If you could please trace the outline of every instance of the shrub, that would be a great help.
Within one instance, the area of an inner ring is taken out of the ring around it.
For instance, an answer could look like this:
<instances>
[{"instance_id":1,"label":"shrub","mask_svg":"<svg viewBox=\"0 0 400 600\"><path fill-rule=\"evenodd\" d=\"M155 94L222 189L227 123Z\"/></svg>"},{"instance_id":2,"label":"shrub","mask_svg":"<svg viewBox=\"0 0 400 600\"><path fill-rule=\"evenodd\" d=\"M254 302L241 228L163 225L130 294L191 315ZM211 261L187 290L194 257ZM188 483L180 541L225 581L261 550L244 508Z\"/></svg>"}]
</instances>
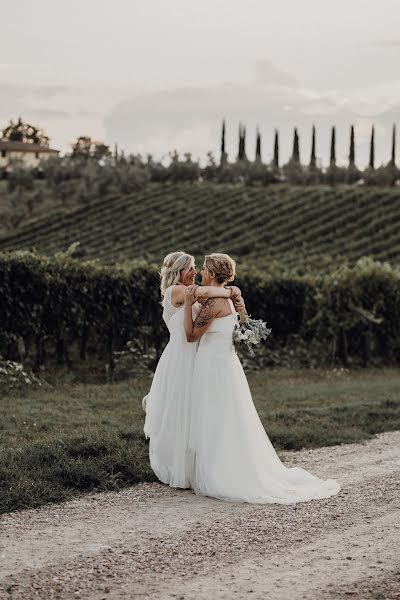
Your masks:
<instances>
[{"instance_id":1,"label":"shrub","mask_svg":"<svg viewBox=\"0 0 400 600\"><path fill-rule=\"evenodd\" d=\"M5 391L12 389L33 386L39 386L42 384L37 377L32 373L25 370L22 364L9 360L5 360L0 355L0 390Z\"/></svg>"},{"instance_id":2,"label":"shrub","mask_svg":"<svg viewBox=\"0 0 400 600\"><path fill-rule=\"evenodd\" d=\"M75 360L84 361L88 355L107 360L111 372L120 359L113 352L126 351L133 356L147 356L150 366L155 365L168 338L167 328L162 324L157 266L141 262L111 266L100 265L95 262L80 262L65 254L49 258L26 252L0 253L0 315L2 326L0 333L0 350L7 359L24 361L37 369L51 359L72 366ZM345 264L326 275L296 275L272 273L242 272L236 283L242 288L249 314L267 321L272 330L266 344L271 351L299 344L299 339L307 343L321 365L337 362L341 364L398 364L400 360L400 272L386 264L364 257L353 268ZM126 350L129 340L135 344Z\"/></svg>"}]
</instances>

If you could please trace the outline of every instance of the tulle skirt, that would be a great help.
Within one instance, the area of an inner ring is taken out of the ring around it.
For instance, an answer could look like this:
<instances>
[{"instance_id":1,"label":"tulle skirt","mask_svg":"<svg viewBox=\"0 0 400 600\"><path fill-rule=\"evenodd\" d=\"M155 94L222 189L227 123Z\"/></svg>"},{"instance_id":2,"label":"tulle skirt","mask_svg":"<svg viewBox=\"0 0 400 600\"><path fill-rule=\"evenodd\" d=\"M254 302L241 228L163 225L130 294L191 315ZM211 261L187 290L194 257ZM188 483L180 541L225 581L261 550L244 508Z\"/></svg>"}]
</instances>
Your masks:
<instances>
[{"instance_id":1,"label":"tulle skirt","mask_svg":"<svg viewBox=\"0 0 400 600\"><path fill-rule=\"evenodd\" d=\"M174 487L189 488L190 484L189 464L187 458L187 446L189 423L188 401L190 393L192 373L197 344L187 342L183 331L172 336L160 359L155 372L149 394L143 400L143 405L146 411L144 430L146 438L150 438L149 447L149 455L151 467L157 476L162 482Z\"/></svg>"},{"instance_id":2,"label":"tulle skirt","mask_svg":"<svg viewBox=\"0 0 400 600\"><path fill-rule=\"evenodd\" d=\"M191 391L191 402L188 447L190 463L190 484L196 493L232 502L267 503L288 504L329 497L338 493L341 485L334 479L323 480L300 467L287 468L280 460L264 429L254 405L248 383L239 359L231 346L225 347L206 343L200 344L195 361Z\"/></svg>"}]
</instances>

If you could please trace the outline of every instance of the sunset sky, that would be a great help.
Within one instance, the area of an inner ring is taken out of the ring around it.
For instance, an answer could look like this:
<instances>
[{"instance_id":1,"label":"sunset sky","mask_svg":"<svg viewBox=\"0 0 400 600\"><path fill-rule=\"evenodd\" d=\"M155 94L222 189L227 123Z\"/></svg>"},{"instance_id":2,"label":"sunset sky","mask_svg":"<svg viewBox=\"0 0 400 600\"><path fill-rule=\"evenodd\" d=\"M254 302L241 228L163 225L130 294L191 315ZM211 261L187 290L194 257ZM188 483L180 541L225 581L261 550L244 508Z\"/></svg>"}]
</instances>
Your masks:
<instances>
[{"instance_id":1,"label":"sunset sky","mask_svg":"<svg viewBox=\"0 0 400 600\"><path fill-rule=\"evenodd\" d=\"M204 160L208 149L218 154L221 119L226 116L228 132L228 153L232 160L236 154L238 120L247 124L249 158L254 156L255 126L259 124L263 138L263 160L271 160L273 128L280 128L283 161L290 153L293 127L299 127L302 161L308 161L311 124L316 123L318 135L317 155L326 164L329 152L330 126L336 124L338 132L338 160L346 162L350 124L355 123L357 139L357 162L362 166L366 163L371 124L376 123L377 162L388 161L390 148L390 130L393 122L400 124L400 2L396 0L338 0L334 3L320 0L249 0L245 3L234 0L156 0L150 3L133 0L0 0L2 31L0 38L0 128L19 115L45 128L55 147L66 152L76 136L86 134L131 152L151 153L159 158L175 148L182 153L188 151Z\"/></svg>"}]
</instances>

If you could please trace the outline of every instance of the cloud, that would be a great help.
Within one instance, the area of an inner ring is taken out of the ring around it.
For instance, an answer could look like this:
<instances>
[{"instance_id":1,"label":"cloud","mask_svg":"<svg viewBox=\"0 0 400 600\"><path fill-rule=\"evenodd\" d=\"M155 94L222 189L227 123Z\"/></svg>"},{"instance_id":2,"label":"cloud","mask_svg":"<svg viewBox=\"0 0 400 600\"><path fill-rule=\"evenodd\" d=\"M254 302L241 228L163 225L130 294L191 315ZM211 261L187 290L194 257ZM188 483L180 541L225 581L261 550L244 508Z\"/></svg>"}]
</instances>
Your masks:
<instances>
[{"instance_id":1,"label":"cloud","mask_svg":"<svg viewBox=\"0 0 400 600\"><path fill-rule=\"evenodd\" d=\"M296 79L294 76L275 66L267 59L263 59L256 62L255 66L256 74L256 80L260 83L265 83L270 85L277 84L283 86L295 87L298 84Z\"/></svg>"},{"instance_id":2,"label":"cloud","mask_svg":"<svg viewBox=\"0 0 400 600\"><path fill-rule=\"evenodd\" d=\"M289 155L293 130L296 125L308 137L313 122L317 121L325 133L325 144L328 149L329 127L338 120L349 124L354 116L347 108L342 106L332 97L275 84L267 85L263 81L253 84L221 84L217 86L184 88L129 98L115 105L104 120L108 143L118 140L120 146L131 152L147 152L159 155L176 148L181 152L190 151L196 156L204 157L209 150L218 152L220 130L222 118L226 118L228 152L232 158L236 153L238 121L246 122L249 143L252 144L256 125L260 126L269 147L265 154L272 154L272 139L274 127L280 129L282 154Z\"/></svg>"},{"instance_id":3,"label":"cloud","mask_svg":"<svg viewBox=\"0 0 400 600\"><path fill-rule=\"evenodd\" d=\"M0 90L0 99L9 98L12 96L24 97L51 98L58 94L67 92L69 88L65 86L47 85L40 86L38 85L28 85L9 83L2 83Z\"/></svg>"},{"instance_id":4,"label":"cloud","mask_svg":"<svg viewBox=\"0 0 400 600\"><path fill-rule=\"evenodd\" d=\"M379 40L372 42L368 45L378 47L390 47L388 48L396 47L400 47L400 39L393 39L391 40Z\"/></svg>"},{"instance_id":5,"label":"cloud","mask_svg":"<svg viewBox=\"0 0 400 600\"><path fill-rule=\"evenodd\" d=\"M70 113L61 110L41 109L30 109L29 114L35 118L40 119L65 119L71 117Z\"/></svg>"},{"instance_id":6,"label":"cloud","mask_svg":"<svg viewBox=\"0 0 400 600\"><path fill-rule=\"evenodd\" d=\"M371 94L343 93L334 90L326 91L304 86L292 75L275 66L269 60L263 59L255 63L254 80L247 83L223 83L206 85L184 86L125 97L120 90L107 88L55 86L35 86L5 84L0 87L0 128L20 115L45 129L55 146L65 152L76 137L85 134L105 141L111 145L115 142L127 152L151 153L157 159L176 148L180 153L189 152L205 161L208 150L219 155L221 122L225 117L227 125L227 151L231 160L236 156L239 120L247 125L247 150L249 158L254 158L256 125L261 127L263 158L266 162L272 158L274 128L278 128L280 135L281 160L286 160L291 153L294 127L299 130L301 159L306 163L310 152L311 128L314 122L317 128L317 155L326 165L328 161L331 127L336 126L338 159L343 162L347 161L350 124L356 125L357 160L361 166L367 162L369 134L372 122L376 124L376 161L387 160L392 122L399 122L400 102L369 101ZM392 94L393 99L398 101L398 94Z\"/></svg>"},{"instance_id":7,"label":"cloud","mask_svg":"<svg viewBox=\"0 0 400 600\"><path fill-rule=\"evenodd\" d=\"M70 150L70 144L80 135L89 135L97 139L104 139L103 119L104 115L120 96L120 91L93 87L54 85L32 85L5 83L0 88L0 129L6 125L10 120L20 117L42 127L52 140L52 144L64 152Z\"/></svg>"},{"instance_id":8,"label":"cloud","mask_svg":"<svg viewBox=\"0 0 400 600\"><path fill-rule=\"evenodd\" d=\"M68 92L68 88L61 86L35 86L12 84L5 83L0 88L0 110L2 115L8 114L11 119L28 112L36 113L39 118L43 117L42 110L49 114L59 112L64 116L67 114L63 107L54 108L54 104L60 96L65 96Z\"/></svg>"},{"instance_id":9,"label":"cloud","mask_svg":"<svg viewBox=\"0 0 400 600\"><path fill-rule=\"evenodd\" d=\"M307 163L311 144L311 128L314 123L317 128L317 154L322 164L328 164L331 129L334 124L337 134L337 154L339 162L347 162L350 125L356 124L357 158L361 167L367 162L370 126L373 121L376 125L377 143L377 161L386 161L389 150L390 136L389 116L375 104L361 98L353 99L335 91L327 92L301 87L291 75L275 68L269 61L262 60L257 63L255 82L246 84L221 83L217 85L184 87L127 98L113 106L104 119L107 140L109 144L117 140L120 147L129 152L149 153L159 157L176 148L180 153L189 151L197 158L205 159L208 150L218 156L221 121L225 117L227 125L227 147L230 160L236 156L238 123L242 121L247 127L247 148L249 159L254 157L256 125L260 126L263 143L263 159L267 161L272 158L274 128L279 129L282 160L287 160L292 150L293 130L296 126L300 134L301 159Z\"/></svg>"},{"instance_id":10,"label":"cloud","mask_svg":"<svg viewBox=\"0 0 400 600\"><path fill-rule=\"evenodd\" d=\"M12 63L0 63L0 70L9 70L14 69L18 66Z\"/></svg>"}]
</instances>

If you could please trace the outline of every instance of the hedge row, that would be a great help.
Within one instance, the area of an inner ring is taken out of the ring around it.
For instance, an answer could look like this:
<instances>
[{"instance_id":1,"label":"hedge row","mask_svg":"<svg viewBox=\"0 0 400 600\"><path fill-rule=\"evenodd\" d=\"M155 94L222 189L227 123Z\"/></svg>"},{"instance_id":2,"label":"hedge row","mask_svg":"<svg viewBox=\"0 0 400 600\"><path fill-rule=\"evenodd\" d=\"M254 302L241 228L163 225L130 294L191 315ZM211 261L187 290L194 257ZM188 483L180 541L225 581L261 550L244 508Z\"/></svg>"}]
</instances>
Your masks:
<instances>
[{"instance_id":1,"label":"hedge row","mask_svg":"<svg viewBox=\"0 0 400 600\"><path fill-rule=\"evenodd\" d=\"M49 258L26 252L0 253L0 353L6 358L28 360L37 368L51 360L71 365L95 357L113 363L113 352L124 348L127 341L134 339L140 342L144 353L154 348L159 356L167 340L167 331L161 320L161 310L159 294L159 279L156 266L138 262L130 265L105 266L91 262L83 263L62 254ZM311 275L286 277L257 273L241 273L236 282L241 287L250 314L267 321L273 332L267 343L271 347L290 345L294 339L300 340L319 356L321 364L337 361L345 366L352 364L400 364L400 271L364 257L352 268L345 265L325 277Z\"/></svg>"},{"instance_id":2,"label":"hedge row","mask_svg":"<svg viewBox=\"0 0 400 600\"><path fill-rule=\"evenodd\" d=\"M158 294L158 277L156 269L142 263L129 268L100 266L93 263L81 263L62 255L51 259L31 253L19 252L0 254L0 315L3 326L0 332L0 353L7 358L22 354L24 358L33 357L35 366L39 367L51 356L55 355L58 361L72 364L74 357L84 361L89 353L112 360L113 351L124 346L127 340L140 336L144 344L152 343L158 347L165 341L165 330L159 326L160 310Z\"/></svg>"}]
</instances>

